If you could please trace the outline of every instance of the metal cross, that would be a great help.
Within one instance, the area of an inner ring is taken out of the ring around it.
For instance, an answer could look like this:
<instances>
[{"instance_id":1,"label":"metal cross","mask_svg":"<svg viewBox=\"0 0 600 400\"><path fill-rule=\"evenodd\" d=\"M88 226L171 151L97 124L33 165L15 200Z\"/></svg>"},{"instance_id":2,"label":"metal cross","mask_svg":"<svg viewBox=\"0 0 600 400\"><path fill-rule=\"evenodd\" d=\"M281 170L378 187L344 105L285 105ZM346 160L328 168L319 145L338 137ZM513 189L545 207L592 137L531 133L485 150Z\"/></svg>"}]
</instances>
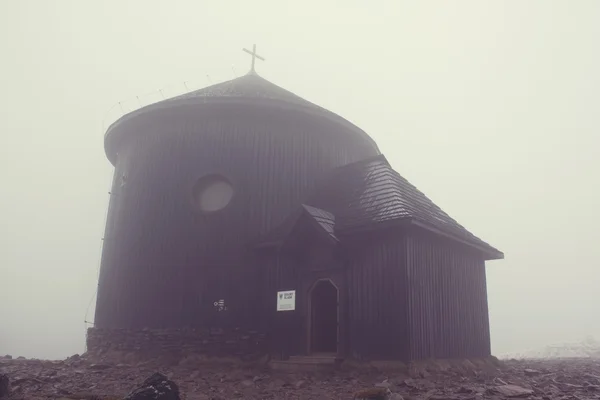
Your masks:
<instances>
[{"instance_id":1,"label":"metal cross","mask_svg":"<svg viewBox=\"0 0 600 400\"><path fill-rule=\"evenodd\" d=\"M257 59L264 61L265 61L265 59L257 54L256 51L256 46L254 43L253 48L253 50L251 51L245 48L243 48L243 51L251 55L252 57L252 61L250 73L255 73L255 59L259 58Z\"/></svg>"}]
</instances>

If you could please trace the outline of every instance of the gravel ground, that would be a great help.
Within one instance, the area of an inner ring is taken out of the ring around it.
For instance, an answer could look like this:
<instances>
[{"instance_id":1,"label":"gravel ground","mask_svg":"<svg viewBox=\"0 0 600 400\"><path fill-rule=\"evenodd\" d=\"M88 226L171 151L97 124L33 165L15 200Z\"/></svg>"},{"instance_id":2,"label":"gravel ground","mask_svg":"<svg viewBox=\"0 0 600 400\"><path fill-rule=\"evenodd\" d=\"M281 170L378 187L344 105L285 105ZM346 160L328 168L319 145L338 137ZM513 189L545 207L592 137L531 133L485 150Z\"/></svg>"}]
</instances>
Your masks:
<instances>
[{"instance_id":1,"label":"gravel ground","mask_svg":"<svg viewBox=\"0 0 600 400\"><path fill-rule=\"evenodd\" d=\"M389 392L388 399L428 399L432 400L451 399L496 399L517 398L540 399L600 399L600 360L587 359L539 360L503 361L501 368L486 368L485 372L476 368L421 371L417 376L399 372L394 373L346 371L312 374L301 373L295 374L216 366L182 366L164 367L148 362L135 365L107 363L96 364L77 355L63 361L48 361L0 358L0 374L5 374L10 382L12 399L119 399L124 397L149 376L158 371L166 375L179 385L182 399L353 399L357 392L378 387Z\"/></svg>"}]
</instances>

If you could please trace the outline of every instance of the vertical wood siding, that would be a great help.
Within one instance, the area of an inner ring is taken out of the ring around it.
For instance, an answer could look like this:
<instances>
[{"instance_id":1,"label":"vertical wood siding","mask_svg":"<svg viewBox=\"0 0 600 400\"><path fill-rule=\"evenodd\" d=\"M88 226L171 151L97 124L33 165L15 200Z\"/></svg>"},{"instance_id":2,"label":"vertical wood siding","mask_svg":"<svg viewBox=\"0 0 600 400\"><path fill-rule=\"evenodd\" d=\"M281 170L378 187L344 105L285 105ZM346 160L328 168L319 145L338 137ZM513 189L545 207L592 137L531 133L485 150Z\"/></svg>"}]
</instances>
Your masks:
<instances>
[{"instance_id":1,"label":"vertical wood siding","mask_svg":"<svg viewBox=\"0 0 600 400\"><path fill-rule=\"evenodd\" d=\"M405 359L408 355L408 334L406 308L407 294L404 249L404 240L399 234L371 234L370 237L348 246L351 250L347 274L348 286L348 332L347 352L349 356L360 359Z\"/></svg>"},{"instance_id":2,"label":"vertical wood siding","mask_svg":"<svg viewBox=\"0 0 600 400\"><path fill-rule=\"evenodd\" d=\"M336 272L326 269L309 272L319 262L298 259L286 252L266 252L258 262L263 266L260 278L264 283L261 309L269 311L263 326L269 331L273 354L281 356L303 354L306 350L306 307L308 286L318 278L331 277L342 289L340 330L343 356L366 360L414 360L430 358L453 358L484 357L490 355L490 342L484 260L480 255L453 243L435 237L418 230L407 230L395 233L387 231L344 239L345 267ZM297 289L297 312L275 313L275 291ZM305 254L320 254L310 250L318 245L307 240L304 249ZM325 255L320 260L330 260Z\"/></svg>"},{"instance_id":3,"label":"vertical wood siding","mask_svg":"<svg viewBox=\"0 0 600 400\"><path fill-rule=\"evenodd\" d=\"M341 126L328 121L313 119L292 111L265 112L241 107L227 110L182 107L141 116L128 121L118 128L121 132L109 213L105 234L95 320L97 327L120 327L124 328L201 326L215 320L213 302L223 298L229 307L217 320L252 323L258 282L249 262L249 243L282 222L311 192L320 178L336 167L377 154L377 149L367 140L348 135ZM191 189L198 178L211 173L221 174L232 182L235 194L227 208L212 214L199 214L191 205ZM126 184L121 186L121 175L126 175Z\"/></svg>"},{"instance_id":4,"label":"vertical wood siding","mask_svg":"<svg viewBox=\"0 0 600 400\"><path fill-rule=\"evenodd\" d=\"M272 355L277 358L284 358L289 355L301 354L303 334L302 305L305 299L298 288L300 267L293 259L277 249L273 249L261 257L261 264L256 267L263 279L259 295L260 308L254 311L262 314L262 324L261 329L267 333L269 347ZM277 291L296 290L296 311L276 312L277 301L276 297Z\"/></svg>"},{"instance_id":5,"label":"vertical wood siding","mask_svg":"<svg viewBox=\"0 0 600 400\"><path fill-rule=\"evenodd\" d=\"M410 233L406 238L408 290L408 321L410 328L410 359L484 357L490 355L490 342L485 264L482 257L464 248L415 231Z\"/></svg>"},{"instance_id":6,"label":"vertical wood siding","mask_svg":"<svg viewBox=\"0 0 600 400\"><path fill-rule=\"evenodd\" d=\"M339 258L338 249L315 235L314 227L306 218L300 217L282 248L278 249L273 248L259 252L257 259L257 268L263 281L260 297L261 311L265 314L263 326L269 334L269 341L273 356L285 359L287 356L309 354L308 339L309 300L310 290L319 279L330 279L340 291L340 337L343 347L345 334L344 318L346 299L345 272ZM295 311L276 312L276 292L286 290L296 290L296 307Z\"/></svg>"}]
</instances>

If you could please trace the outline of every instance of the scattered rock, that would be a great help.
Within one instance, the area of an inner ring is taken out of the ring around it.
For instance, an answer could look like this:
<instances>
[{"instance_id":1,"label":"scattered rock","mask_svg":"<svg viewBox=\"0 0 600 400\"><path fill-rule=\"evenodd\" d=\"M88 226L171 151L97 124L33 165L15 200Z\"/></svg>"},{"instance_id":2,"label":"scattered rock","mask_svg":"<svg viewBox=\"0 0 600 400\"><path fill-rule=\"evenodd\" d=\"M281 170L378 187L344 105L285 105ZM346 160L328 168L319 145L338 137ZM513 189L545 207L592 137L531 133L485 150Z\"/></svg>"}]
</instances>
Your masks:
<instances>
[{"instance_id":1,"label":"scattered rock","mask_svg":"<svg viewBox=\"0 0 600 400\"><path fill-rule=\"evenodd\" d=\"M444 367L428 369L431 374L427 379L418 375L408 379L408 371L390 374L377 370L342 370L330 373L283 374L276 371L269 372L253 367L239 368L217 363L200 363L188 366L179 365L169 366L161 364L159 359L150 360L144 364L116 362L100 357L94 359L84 356L79 360L59 362L27 359L22 361L1 359L0 364L1 372L10 377L10 399L52 399L62 398L71 400L122 399L129 393L128 400L171 400L179 395L190 400L263 399L321 399L332 398L351 399L356 392L356 399L415 400L419 399L444 400L522 399L527 400L574 399L600 399L600 359L506 361L494 372L483 372L475 377L470 371ZM160 368L162 375L132 392L131 382L141 382ZM481 368L481 363L472 361L477 368Z\"/></svg>"},{"instance_id":2,"label":"scattered rock","mask_svg":"<svg viewBox=\"0 0 600 400\"><path fill-rule=\"evenodd\" d=\"M283 380L279 378L276 378L269 383L269 386L274 389L278 389L283 387L286 386L286 382Z\"/></svg>"},{"instance_id":3,"label":"scattered rock","mask_svg":"<svg viewBox=\"0 0 600 400\"><path fill-rule=\"evenodd\" d=\"M510 398L527 397L533 394L534 392L533 390L524 388L516 385L507 384L507 385L496 386L493 390L503 396Z\"/></svg>"},{"instance_id":4,"label":"scattered rock","mask_svg":"<svg viewBox=\"0 0 600 400\"><path fill-rule=\"evenodd\" d=\"M91 364L89 367L90 370L98 370L96 371L105 370L111 368L111 365L105 364Z\"/></svg>"},{"instance_id":5,"label":"scattered rock","mask_svg":"<svg viewBox=\"0 0 600 400\"><path fill-rule=\"evenodd\" d=\"M10 383L8 375L2 374L0 374L0 398L8 398L10 394Z\"/></svg>"},{"instance_id":6,"label":"scattered rock","mask_svg":"<svg viewBox=\"0 0 600 400\"><path fill-rule=\"evenodd\" d=\"M404 397L398 393L390 393L392 394L388 395L387 400L404 400Z\"/></svg>"},{"instance_id":7,"label":"scattered rock","mask_svg":"<svg viewBox=\"0 0 600 400\"><path fill-rule=\"evenodd\" d=\"M525 375L529 376L533 376L540 375L541 373L540 371L533 369L526 368L528 369L524 369L524 371Z\"/></svg>"},{"instance_id":8,"label":"scattered rock","mask_svg":"<svg viewBox=\"0 0 600 400\"><path fill-rule=\"evenodd\" d=\"M295 383L296 390L297 389L301 389L307 386L308 386L308 382L304 380L300 380Z\"/></svg>"},{"instance_id":9,"label":"scattered rock","mask_svg":"<svg viewBox=\"0 0 600 400\"><path fill-rule=\"evenodd\" d=\"M378 387L361 390L355 393L353 398L356 400L388 400L390 395L392 394L388 388Z\"/></svg>"},{"instance_id":10,"label":"scattered rock","mask_svg":"<svg viewBox=\"0 0 600 400\"><path fill-rule=\"evenodd\" d=\"M160 373L155 373L145 380L140 387L132 391L129 395L125 397L125 400L180 400L179 389L176 383L170 380L164 375Z\"/></svg>"},{"instance_id":11,"label":"scattered rock","mask_svg":"<svg viewBox=\"0 0 600 400\"><path fill-rule=\"evenodd\" d=\"M383 382L375 384L375 387L389 389L393 386L388 380L384 380Z\"/></svg>"}]
</instances>

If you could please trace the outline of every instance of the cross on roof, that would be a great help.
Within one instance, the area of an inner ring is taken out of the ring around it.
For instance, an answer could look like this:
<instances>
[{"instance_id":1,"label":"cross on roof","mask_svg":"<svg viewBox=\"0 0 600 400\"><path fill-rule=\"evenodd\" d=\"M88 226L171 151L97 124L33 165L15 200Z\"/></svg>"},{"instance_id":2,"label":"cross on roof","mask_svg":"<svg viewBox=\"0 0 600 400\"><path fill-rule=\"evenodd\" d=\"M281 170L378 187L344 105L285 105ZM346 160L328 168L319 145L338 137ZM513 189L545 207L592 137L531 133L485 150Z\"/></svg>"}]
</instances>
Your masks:
<instances>
[{"instance_id":1,"label":"cross on roof","mask_svg":"<svg viewBox=\"0 0 600 400\"><path fill-rule=\"evenodd\" d=\"M259 58L257 59L264 61L265 61L265 59L257 54L256 51L256 46L254 43L252 51L249 50L245 48L243 48L243 51L251 55L252 56L252 60L250 73L255 73L255 59Z\"/></svg>"}]
</instances>

